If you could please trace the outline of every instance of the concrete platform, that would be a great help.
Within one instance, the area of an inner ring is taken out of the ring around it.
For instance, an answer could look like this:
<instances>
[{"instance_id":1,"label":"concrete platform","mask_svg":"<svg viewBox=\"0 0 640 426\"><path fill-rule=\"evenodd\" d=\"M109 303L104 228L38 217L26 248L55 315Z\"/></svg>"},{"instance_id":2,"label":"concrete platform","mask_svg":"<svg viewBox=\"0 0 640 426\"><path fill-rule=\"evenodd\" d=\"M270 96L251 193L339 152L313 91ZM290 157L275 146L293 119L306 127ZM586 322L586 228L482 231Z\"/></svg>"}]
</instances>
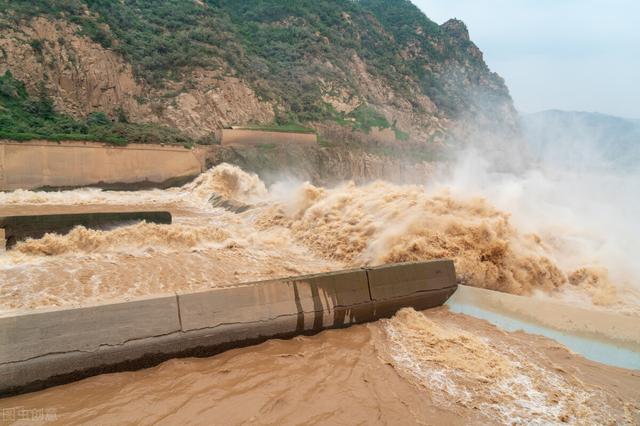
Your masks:
<instances>
[{"instance_id":1,"label":"concrete platform","mask_svg":"<svg viewBox=\"0 0 640 426\"><path fill-rule=\"evenodd\" d=\"M250 345L274 338L288 338L302 334L312 334L328 328L340 328L389 316L404 307L423 309L442 305L457 288L452 260L441 260L432 262L403 264L279 279L218 288L195 293L181 293L167 296L99 306L38 312L0 319L0 396L32 391L98 374L149 367L171 358L189 356L209 356L230 348Z\"/></svg>"}]
</instances>

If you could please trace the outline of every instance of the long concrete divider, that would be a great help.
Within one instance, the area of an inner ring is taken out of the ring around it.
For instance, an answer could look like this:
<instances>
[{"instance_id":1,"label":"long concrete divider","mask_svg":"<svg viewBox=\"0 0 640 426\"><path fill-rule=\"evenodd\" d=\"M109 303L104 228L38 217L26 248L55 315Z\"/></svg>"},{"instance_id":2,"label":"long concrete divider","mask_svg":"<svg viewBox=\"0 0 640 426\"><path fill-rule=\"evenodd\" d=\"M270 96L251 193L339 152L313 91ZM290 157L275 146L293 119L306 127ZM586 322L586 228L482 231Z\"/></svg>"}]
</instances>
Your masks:
<instances>
[{"instance_id":1,"label":"long concrete divider","mask_svg":"<svg viewBox=\"0 0 640 426\"><path fill-rule=\"evenodd\" d=\"M362 270L343 271L281 280L276 280L228 288L222 288L201 293L179 294L178 299L180 304L183 331L188 331L219 327L229 323L267 322L287 315L295 320L287 331L301 332L310 328L319 329L324 327L337 326L370 320L372 316L366 272Z\"/></svg>"},{"instance_id":2,"label":"long concrete divider","mask_svg":"<svg viewBox=\"0 0 640 426\"><path fill-rule=\"evenodd\" d=\"M143 368L178 356L207 356L232 348L258 343L271 338L286 338L302 334L312 334L328 328L338 328L388 317L404 306L425 309L442 305L457 288L453 263L450 259L429 262L402 264L272 280L217 288L195 293L179 293L174 295L99 306L29 313L0 319L0 395L8 395L36 390L102 373Z\"/></svg>"},{"instance_id":3,"label":"long concrete divider","mask_svg":"<svg viewBox=\"0 0 640 426\"><path fill-rule=\"evenodd\" d=\"M135 211L131 212L109 212L58 214L26 215L0 217L0 247L4 247L6 238L6 248L10 247L19 241L29 238L41 238L47 233L56 233L63 234L80 225L91 229L97 229L134 222L144 221L152 223L171 224L172 220L171 213L164 211Z\"/></svg>"}]
</instances>

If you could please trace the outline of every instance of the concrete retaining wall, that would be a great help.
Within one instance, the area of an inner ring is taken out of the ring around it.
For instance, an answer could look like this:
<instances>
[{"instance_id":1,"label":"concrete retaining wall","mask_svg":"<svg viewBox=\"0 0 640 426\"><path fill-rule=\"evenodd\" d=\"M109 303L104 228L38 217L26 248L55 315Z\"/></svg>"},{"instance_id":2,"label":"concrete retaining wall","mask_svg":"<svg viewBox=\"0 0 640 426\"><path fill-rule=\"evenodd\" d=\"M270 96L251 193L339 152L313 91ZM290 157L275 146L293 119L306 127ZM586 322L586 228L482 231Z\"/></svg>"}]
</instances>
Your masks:
<instances>
[{"instance_id":1,"label":"concrete retaining wall","mask_svg":"<svg viewBox=\"0 0 640 426\"><path fill-rule=\"evenodd\" d=\"M35 390L101 373L148 367L176 356L208 356L230 348L253 344L275 337L286 338L301 334L311 334L327 328L343 327L392 315L400 308L410 306L421 309L442 305L456 289L453 261L443 260L416 264L393 265L366 270L362 269L282 279L217 288L197 293L181 293L171 296L93 307L39 312L0 319L0 396Z\"/></svg>"},{"instance_id":2,"label":"concrete retaining wall","mask_svg":"<svg viewBox=\"0 0 640 426\"><path fill-rule=\"evenodd\" d=\"M77 142L73 141L53 142L42 141L20 142L0 141L0 191L20 189L53 188L62 188L86 186L97 186L116 189L122 188L161 187L183 184L203 171L204 167L204 155L198 150L187 149L183 147L140 144L133 144L123 147L119 147L93 142Z\"/></svg>"},{"instance_id":3,"label":"concrete retaining wall","mask_svg":"<svg viewBox=\"0 0 640 426\"><path fill-rule=\"evenodd\" d=\"M571 305L562 302L546 300L542 303L532 302L532 298L461 285L455 295L447 302L456 311L482 317L481 311L492 313L522 323L532 324L540 333L544 328L554 330L564 335L574 336L597 342L604 342L620 348L624 348L640 354L640 327L637 322L630 317L622 314L611 312L604 312Z\"/></svg>"},{"instance_id":4,"label":"concrete retaining wall","mask_svg":"<svg viewBox=\"0 0 640 426\"><path fill-rule=\"evenodd\" d=\"M303 133L283 132L255 130L237 129L222 129L220 139L223 146L235 145L238 146L252 146L264 144L282 144L305 145L313 145L317 144L317 135L314 133Z\"/></svg>"},{"instance_id":5,"label":"concrete retaining wall","mask_svg":"<svg viewBox=\"0 0 640 426\"><path fill-rule=\"evenodd\" d=\"M37 215L14 216L0 217L0 247L4 247L5 239L7 249L19 241L29 238L40 238L47 233L54 233L65 234L75 227L81 225L87 228L95 229L132 222L146 221L156 223L169 224L173 221L171 214L165 211L149 212L138 212L81 213L75 214L59 214Z\"/></svg>"}]
</instances>

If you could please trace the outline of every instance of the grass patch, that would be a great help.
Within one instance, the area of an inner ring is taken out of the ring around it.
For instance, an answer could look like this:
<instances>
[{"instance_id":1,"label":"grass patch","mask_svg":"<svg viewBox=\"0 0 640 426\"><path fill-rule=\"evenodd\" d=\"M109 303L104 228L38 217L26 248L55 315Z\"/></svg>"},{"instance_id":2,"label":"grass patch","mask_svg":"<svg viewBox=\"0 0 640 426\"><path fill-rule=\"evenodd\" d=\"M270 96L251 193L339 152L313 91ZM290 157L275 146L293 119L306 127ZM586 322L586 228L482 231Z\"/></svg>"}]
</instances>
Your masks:
<instances>
[{"instance_id":1,"label":"grass patch","mask_svg":"<svg viewBox=\"0 0 640 426\"><path fill-rule=\"evenodd\" d=\"M432 65L454 61L463 64L473 64L473 74L481 73L491 79L482 62L469 52L470 42L454 37L428 18L409 0L304 0L293 1L271 0L161 0L135 0L119 1L97 0L0 0L0 16L12 21L43 15L72 22L79 26L79 33L120 54L132 65L136 75L155 87L162 87L168 79L180 81L186 72L200 67L239 77L250 84L261 99L275 102L296 121L304 123L332 119L322 99L326 84L337 83L337 87L347 85L355 96L360 95L360 78L353 65L354 54L366 62L368 72L385 83L396 94L413 102L420 91L439 104L455 108L471 98L466 92L445 84L452 77ZM408 46L416 46L421 54L408 59L400 53ZM385 127L383 122L372 122L360 116L365 132L373 126ZM34 39L31 46L37 53L46 46ZM421 112L418 103L414 102L416 112Z\"/></svg>"},{"instance_id":2,"label":"grass patch","mask_svg":"<svg viewBox=\"0 0 640 426\"><path fill-rule=\"evenodd\" d=\"M264 143L260 144L257 144L256 146L259 150L266 151L271 151L275 149L276 147L276 145L272 143Z\"/></svg>"},{"instance_id":3,"label":"grass patch","mask_svg":"<svg viewBox=\"0 0 640 426\"><path fill-rule=\"evenodd\" d=\"M239 127L239 129L246 130L253 130L268 131L288 133L299 133L316 134L316 130L294 123L289 124L282 124L260 125L248 125Z\"/></svg>"},{"instance_id":4,"label":"grass patch","mask_svg":"<svg viewBox=\"0 0 640 426\"><path fill-rule=\"evenodd\" d=\"M347 118L351 118L355 120L352 124L353 126L353 130L359 130L368 133L375 127L382 129L391 127L386 118L372 107L368 105L362 105L357 108L347 115Z\"/></svg>"},{"instance_id":5,"label":"grass patch","mask_svg":"<svg viewBox=\"0 0 640 426\"><path fill-rule=\"evenodd\" d=\"M396 139L400 141L405 141L409 140L410 136L410 134L401 130L398 128L394 126L392 129L393 129L395 136Z\"/></svg>"}]
</instances>

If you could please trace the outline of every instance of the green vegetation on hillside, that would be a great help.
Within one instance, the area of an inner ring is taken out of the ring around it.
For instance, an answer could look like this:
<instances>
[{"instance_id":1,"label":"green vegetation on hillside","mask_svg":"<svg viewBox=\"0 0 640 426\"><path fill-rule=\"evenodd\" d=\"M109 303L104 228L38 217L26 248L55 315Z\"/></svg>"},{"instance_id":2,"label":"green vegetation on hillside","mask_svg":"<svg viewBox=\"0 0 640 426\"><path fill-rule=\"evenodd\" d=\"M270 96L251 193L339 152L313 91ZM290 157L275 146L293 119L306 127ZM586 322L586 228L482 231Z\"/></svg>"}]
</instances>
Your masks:
<instances>
[{"instance_id":1,"label":"green vegetation on hillside","mask_svg":"<svg viewBox=\"0 0 640 426\"><path fill-rule=\"evenodd\" d=\"M103 113L98 112L90 114L82 121L63 114L56 112L52 101L42 87L38 97L30 97L26 90L23 82L16 80L8 70L4 75L0 76L0 139L22 140L44 139L57 141L64 140L86 140L106 142L119 145L130 143L166 143L188 145L197 142L174 129L156 125L134 124L127 122L126 117L120 114L120 121L114 122Z\"/></svg>"},{"instance_id":2,"label":"green vegetation on hillside","mask_svg":"<svg viewBox=\"0 0 640 426\"><path fill-rule=\"evenodd\" d=\"M455 115L467 110L476 101L463 84L494 78L482 61L469 53L473 43L453 35L426 17L408 0L242 0L204 0L200 1L166 0L0 0L0 8L6 16L18 19L47 15L68 20L79 25L80 31L105 47L117 51L134 66L137 75L153 85L161 86L166 78L178 80L190 69L201 67L239 76L249 83L262 99L275 101L282 106L278 112L278 123L324 121L345 119L323 100L323 94L332 87L344 87L355 96L368 97L362 91L356 57L365 63L367 72L380 79L398 95L410 101L417 113L422 111L416 95L427 95L444 112ZM464 74L455 64L466 67Z\"/></svg>"},{"instance_id":3,"label":"green vegetation on hillside","mask_svg":"<svg viewBox=\"0 0 640 426\"><path fill-rule=\"evenodd\" d=\"M254 130L258 130L278 132L291 133L316 133L315 130L298 124L292 123L282 124L260 125L249 125L240 127L241 129Z\"/></svg>"},{"instance_id":4,"label":"green vegetation on hillside","mask_svg":"<svg viewBox=\"0 0 640 426\"><path fill-rule=\"evenodd\" d=\"M367 105L362 105L347 115L353 122L353 126L354 130L361 130L368 134L373 127L383 129L390 127L388 120L374 109Z\"/></svg>"}]
</instances>

